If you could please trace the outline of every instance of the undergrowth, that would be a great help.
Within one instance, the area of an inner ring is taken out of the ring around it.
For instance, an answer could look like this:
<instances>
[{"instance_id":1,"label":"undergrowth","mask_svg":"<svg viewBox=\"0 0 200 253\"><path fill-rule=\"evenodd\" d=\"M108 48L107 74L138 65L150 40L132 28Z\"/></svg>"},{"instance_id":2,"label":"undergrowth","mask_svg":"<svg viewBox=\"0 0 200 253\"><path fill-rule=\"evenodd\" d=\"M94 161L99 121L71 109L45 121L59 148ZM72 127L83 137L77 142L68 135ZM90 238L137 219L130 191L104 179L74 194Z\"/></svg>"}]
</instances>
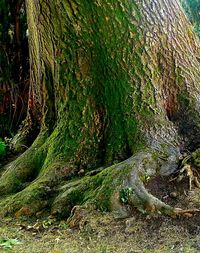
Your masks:
<instances>
[{"instance_id":1,"label":"undergrowth","mask_svg":"<svg viewBox=\"0 0 200 253\"><path fill-rule=\"evenodd\" d=\"M3 142L2 138L0 138L0 158L4 156L5 156L6 152L6 145L4 141Z\"/></svg>"}]
</instances>

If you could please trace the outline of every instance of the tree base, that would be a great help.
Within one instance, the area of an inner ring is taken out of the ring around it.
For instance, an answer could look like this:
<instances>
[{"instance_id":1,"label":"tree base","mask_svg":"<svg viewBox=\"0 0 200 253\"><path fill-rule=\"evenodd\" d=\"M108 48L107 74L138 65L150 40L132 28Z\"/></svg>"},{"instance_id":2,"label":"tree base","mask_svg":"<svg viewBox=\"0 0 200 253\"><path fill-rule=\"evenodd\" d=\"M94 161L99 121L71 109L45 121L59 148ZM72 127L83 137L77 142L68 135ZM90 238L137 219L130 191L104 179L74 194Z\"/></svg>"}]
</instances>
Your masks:
<instances>
[{"instance_id":1,"label":"tree base","mask_svg":"<svg viewBox=\"0 0 200 253\"><path fill-rule=\"evenodd\" d=\"M29 173L35 171L30 166L34 160L27 160L35 147L35 145L7 167L7 171L2 176L0 182L0 190L2 194L0 206L1 208L0 216L13 215L17 217L34 215L44 210L48 210L49 214L62 218L71 216L71 223L77 223L73 220L80 220L76 217L81 215L77 210L76 206L81 206L88 209L95 209L103 211L110 211L114 213L115 217L122 218L128 217L132 215L133 209L137 208L141 212L149 214L157 213L171 216L182 215L199 211L200 201L195 208L187 210L183 210L165 203L154 196L145 188L149 183L159 175L168 175L177 168L178 160L178 153L174 152L169 156L163 156L163 153L149 149L139 152L128 159L105 169L101 168L90 172L85 175L81 173L70 180L62 177L55 168L61 168L62 164L57 163L46 173L39 173L34 175L34 177L30 177ZM17 183L21 184L17 191ZM28 168L26 174L24 168ZM18 181L15 180L17 175Z\"/></svg>"},{"instance_id":2,"label":"tree base","mask_svg":"<svg viewBox=\"0 0 200 253\"><path fill-rule=\"evenodd\" d=\"M123 218L131 216L134 209L138 209L140 212L148 214L162 214L174 217L177 215L187 215L199 212L200 203L195 208L184 210L177 208L165 203L147 191L145 186L159 175L165 174L166 180L166 185L168 184L166 175L171 173L173 168L177 168L178 157L178 153L174 152L169 156L163 156L163 153L149 149L138 153L126 160L120 163L104 169L102 168L92 171L84 175L80 173L76 177L69 180L70 173L68 173L68 179L61 174L62 163L56 163L46 171L33 174L33 168L32 163L36 162L37 154L32 161L29 156L35 149L37 143L15 161L6 167L7 169L1 178L0 183L1 200L0 205L0 216L10 215L14 215L18 218L22 216L31 216L48 210L48 213L59 218L70 217L70 223L75 224L80 219L82 211L78 212L83 208L73 208L81 206L85 209L95 209L103 211L112 211L117 218ZM27 164L27 157L30 159Z\"/></svg>"}]
</instances>

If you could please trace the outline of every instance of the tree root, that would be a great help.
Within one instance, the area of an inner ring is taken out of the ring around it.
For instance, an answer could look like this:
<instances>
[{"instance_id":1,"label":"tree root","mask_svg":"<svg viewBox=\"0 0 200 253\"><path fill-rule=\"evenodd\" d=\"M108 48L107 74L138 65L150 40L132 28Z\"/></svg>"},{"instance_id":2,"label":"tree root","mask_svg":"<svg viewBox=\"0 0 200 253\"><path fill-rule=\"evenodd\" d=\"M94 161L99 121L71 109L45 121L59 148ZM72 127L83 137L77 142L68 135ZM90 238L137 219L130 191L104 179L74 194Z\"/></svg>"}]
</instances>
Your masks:
<instances>
[{"instance_id":1,"label":"tree root","mask_svg":"<svg viewBox=\"0 0 200 253\"><path fill-rule=\"evenodd\" d=\"M160 162L159 154L155 155L155 152L149 151L141 152L121 163L110 167L106 169L94 176L89 176L82 179L75 183L65 185L61 190L61 192L54 201L53 208L54 212L62 215L63 210L67 212L73 208L73 206L82 204L95 206L97 209L113 211L116 217L124 218L130 216L132 211L132 206L143 212L150 213L160 213L174 217L176 214L176 209L166 204L152 195L145 189L143 181L147 178L155 176L159 173L159 169L161 165ZM164 163L162 159L163 166L164 164L167 169L166 163L169 161L167 159ZM72 198L74 202L70 207L69 203Z\"/></svg>"},{"instance_id":2,"label":"tree root","mask_svg":"<svg viewBox=\"0 0 200 253\"><path fill-rule=\"evenodd\" d=\"M198 209L193 209L184 210L172 207L166 204L148 192L144 185L149 179L158 175L165 170L164 175L169 167L170 172L173 165L175 169L175 164L171 164L172 160L176 163L176 159L168 159L168 155L164 160L160 152L149 149L139 152L130 158L120 163L104 169L95 170L95 173L89 173L83 177L64 182L62 179L56 178L53 172L46 177L45 175L40 175L29 185L24 189L6 199L2 199L0 206L2 215L14 213L17 216L29 214L32 215L48 207L54 216L63 217L69 217L71 214L71 218L73 224L73 214L71 212L76 205L105 211L112 211L118 219L131 216L133 212L133 208L137 208L141 212L149 214L162 214L174 217L182 215L188 217L194 213L200 212ZM58 186L61 182L62 186Z\"/></svg>"},{"instance_id":3,"label":"tree root","mask_svg":"<svg viewBox=\"0 0 200 253\"><path fill-rule=\"evenodd\" d=\"M8 195L9 194L16 193L22 190L28 185L36 179L44 162L46 155L47 151L45 147L44 143L47 137L46 133L41 133L37 138L31 147L18 157L17 159L13 161L9 164L4 167L6 168L2 168L3 172L0 178L0 196Z\"/></svg>"},{"instance_id":4,"label":"tree root","mask_svg":"<svg viewBox=\"0 0 200 253\"><path fill-rule=\"evenodd\" d=\"M166 204L157 198L155 197L147 191L137 174L137 172L133 172L131 175L132 180L131 183L133 191L132 192L128 201L129 204L138 208L141 212L152 213L157 213L173 216L175 215L175 209L172 207Z\"/></svg>"},{"instance_id":5,"label":"tree root","mask_svg":"<svg viewBox=\"0 0 200 253\"><path fill-rule=\"evenodd\" d=\"M175 208L174 211L175 209L175 214L178 215L184 215L182 216L186 215L187 217L187 214L191 214L200 213L200 209L185 209Z\"/></svg>"}]
</instances>

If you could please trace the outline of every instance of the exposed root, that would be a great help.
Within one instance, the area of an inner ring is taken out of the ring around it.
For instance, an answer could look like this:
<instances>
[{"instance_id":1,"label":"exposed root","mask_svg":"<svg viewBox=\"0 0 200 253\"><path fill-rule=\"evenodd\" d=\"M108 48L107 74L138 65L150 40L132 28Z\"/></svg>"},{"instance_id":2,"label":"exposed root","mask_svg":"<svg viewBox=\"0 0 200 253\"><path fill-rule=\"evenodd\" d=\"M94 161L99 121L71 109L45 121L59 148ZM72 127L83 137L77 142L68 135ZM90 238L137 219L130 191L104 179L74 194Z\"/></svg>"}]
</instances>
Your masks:
<instances>
[{"instance_id":1,"label":"exposed root","mask_svg":"<svg viewBox=\"0 0 200 253\"><path fill-rule=\"evenodd\" d=\"M85 218L88 212L88 209L83 208L85 207L79 206L74 206L71 212L71 214L69 218L68 217L67 222L70 228L74 228L78 227L80 228L82 220Z\"/></svg>"},{"instance_id":2,"label":"exposed root","mask_svg":"<svg viewBox=\"0 0 200 253\"><path fill-rule=\"evenodd\" d=\"M6 168L2 168L3 172L0 178L0 195L1 197L5 195L12 194L16 193L23 190L24 189L29 185L37 178L46 156L47 149L45 148L44 143L47 137L46 133L41 133L30 148L27 150L16 159L9 164L4 167Z\"/></svg>"},{"instance_id":3,"label":"exposed root","mask_svg":"<svg viewBox=\"0 0 200 253\"><path fill-rule=\"evenodd\" d=\"M200 209L184 209L176 208L174 209L175 213L175 217L178 216L182 216L188 218L194 217L193 216L194 214L199 213L200 213Z\"/></svg>"},{"instance_id":4,"label":"exposed root","mask_svg":"<svg viewBox=\"0 0 200 253\"><path fill-rule=\"evenodd\" d=\"M86 208L91 208L106 211L113 211L117 217L124 218L132 215L133 208L137 208L140 212L151 214L162 214L174 217L182 215L188 217L200 211L199 209L188 209L184 210L172 207L157 198L147 191L145 187L146 181L155 176L159 175L161 168L171 169L171 164L167 158L164 161L159 152L148 149L143 152L139 152L130 158L120 163L104 169L95 170L95 173L90 173L75 180L65 182L60 178L55 179L55 175L53 172L48 174L48 178L44 175L39 176L27 187L6 200L1 202L0 206L3 211L0 213L15 214L21 214L23 210L29 210L28 213L32 215L40 210L48 207L53 215L61 217L69 217L71 213L70 223L74 224L78 222L73 219L73 215L77 220L78 215L74 215L74 206L82 206ZM183 170L186 171L188 176L194 176L192 182L199 184L197 179L188 167ZM62 181L62 186L58 186Z\"/></svg>"},{"instance_id":5,"label":"exposed root","mask_svg":"<svg viewBox=\"0 0 200 253\"><path fill-rule=\"evenodd\" d=\"M133 190L131 195L130 196L128 203L138 208L140 211L148 213L157 213L173 216L175 215L175 209L172 207L166 204L148 192L141 181L137 174L137 172L133 172L131 176L132 180L131 184Z\"/></svg>"},{"instance_id":6,"label":"exposed root","mask_svg":"<svg viewBox=\"0 0 200 253\"><path fill-rule=\"evenodd\" d=\"M143 182L146 179L156 176L159 171L160 165L159 152L156 157L155 153L149 150L146 152L140 152L127 160L106 169L94 176L89 176L84 178L77 183L68 184L62 189L60 194L55 200L53 206L53 210L59 213L63 210L69 211L69 207L71 206L70 210L75 205L79 205L81 201L84 204L91 204L98 209L106 210L106 209L114 212L116 217L124 218L130 216L132 212L132 207L136 208L142 212L151 213L158 213L168 215L173 217L176 216L175 208L171 207L149 193L146 189ZM163 165L167 168L168 161L163 162ZM74 201L73 205L70 204L70 199ZM89 192L90 196L87 196Z\"/></svg>"}]
</instances>

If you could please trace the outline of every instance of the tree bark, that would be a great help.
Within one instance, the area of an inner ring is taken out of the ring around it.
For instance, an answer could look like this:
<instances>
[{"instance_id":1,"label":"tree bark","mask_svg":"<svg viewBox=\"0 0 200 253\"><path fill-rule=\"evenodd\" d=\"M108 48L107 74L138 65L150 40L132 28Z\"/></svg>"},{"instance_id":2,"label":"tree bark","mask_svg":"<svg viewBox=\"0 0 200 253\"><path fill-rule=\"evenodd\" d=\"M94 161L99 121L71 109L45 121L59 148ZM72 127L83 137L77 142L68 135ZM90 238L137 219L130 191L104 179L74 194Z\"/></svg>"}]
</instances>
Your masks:
<instances>
[{"instance_id":1,"label":"tree bark","mask_svg":"<svg viewBox=\"0 0 200 253\"><path fill-rule=\"evenodd\" d=\"M200 74L199 69L200 49L196 38L177 0L141 1L104 0L80 1L47 1L36 0L26 2L28 17L31 75L31 84L29 102L29 118L40 126L40 132L32 146L6 169L0 180L0 191L1 195L16 193L2 202L7 208L2 209L8 212L15 212L28 205L33 213L48 206L53 212L68 216L74 205L87 203L100 209L116 210L127 214L127 210L119 201L120 189L131 188L129 204L144 210L174 214L174 209L155 198L146 191L141 179L143 174L150 177L160 174L167 175L177 170L180 153L186 150L194 150L199 147L199 104ZM102 166L109 168L92 173L88 172Z\"/></svg>"}]
</instances>

